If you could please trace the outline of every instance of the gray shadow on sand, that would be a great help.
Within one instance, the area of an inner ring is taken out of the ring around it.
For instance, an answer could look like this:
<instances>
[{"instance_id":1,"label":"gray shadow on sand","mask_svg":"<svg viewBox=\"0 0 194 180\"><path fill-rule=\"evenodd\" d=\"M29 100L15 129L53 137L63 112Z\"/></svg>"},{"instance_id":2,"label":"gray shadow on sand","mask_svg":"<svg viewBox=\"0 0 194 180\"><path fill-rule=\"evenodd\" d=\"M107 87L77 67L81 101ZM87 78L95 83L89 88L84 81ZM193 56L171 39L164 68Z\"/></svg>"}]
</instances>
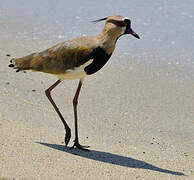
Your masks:
<instances>
[{"instance_id":1,"label":"gray shadow on sand","mask_svg":"<svg viewBox=\"0 0 194 180\"><path fill-rule=\"evenodd\" d=\"M35 142L42 145L61 151L71 154L75 155L89 159L102 162L116 165L125 167L134 168L139 168L144 169L161 172L162 173L173 174L171 175L185 176L185 174L181 172L173 171L167 169L163 169L155 166L144 161L139 160L132 158L116 154L100 151L93 150L87 151L80 150L67 147L63 146L65 145L52 144L40 142Z\"/></svg>"}]
</instances>

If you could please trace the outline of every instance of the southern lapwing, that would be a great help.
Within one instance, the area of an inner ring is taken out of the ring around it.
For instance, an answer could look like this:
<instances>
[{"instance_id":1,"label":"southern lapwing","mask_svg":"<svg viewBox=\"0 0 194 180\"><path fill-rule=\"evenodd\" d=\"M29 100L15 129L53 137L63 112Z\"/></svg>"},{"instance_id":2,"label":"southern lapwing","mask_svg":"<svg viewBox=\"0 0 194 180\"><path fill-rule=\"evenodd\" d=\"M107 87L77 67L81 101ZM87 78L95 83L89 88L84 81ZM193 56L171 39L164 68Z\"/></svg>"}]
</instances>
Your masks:
<instances>
[{"instance_id":1,"label":"southern lapwing","mask_svg":"<svg viewBox=\"0 0 194 180\"><path fill-rule=\"evenodd\" d=\"M119 37L123 35L130 34L139 39L140 37L132 30L131 26L131 22L128 18L118 15L117 15L107 17L94 21L95 23L106 20L104 27L101 33L95 36L82 37L70 40L65 41L54 46L41 52L36 52L21 58L15 58L10 61L9 67L16 69L16 72L27 70L40 71L40 72L49 73L57 76L58 80L51 86L45 91L46 95L56 111L63 123L66 131L65 138L65 145L67 146L70 140L71 136L71 130L68 125L64 119L57 106L53 100L51 96L51 91L61 82L66 79L80 79L73 101L74 112L75 128L75 138L73 148L78 148L86 151L89 146L83 146L79 144L78 135L77 113L77 109L78 99L83 82L84 78L87 76L95 73L103 67L107 62L111 56L115 48L116 43Z\"/></svg>"}]
</instances>

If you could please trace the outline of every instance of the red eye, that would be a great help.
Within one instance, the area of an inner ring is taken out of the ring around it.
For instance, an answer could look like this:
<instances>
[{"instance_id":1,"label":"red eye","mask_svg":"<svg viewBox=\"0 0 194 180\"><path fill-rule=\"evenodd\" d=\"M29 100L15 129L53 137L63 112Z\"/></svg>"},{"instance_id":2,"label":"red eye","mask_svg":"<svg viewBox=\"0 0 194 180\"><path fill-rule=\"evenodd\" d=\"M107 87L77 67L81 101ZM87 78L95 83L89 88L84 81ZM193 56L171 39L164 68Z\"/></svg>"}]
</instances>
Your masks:
<instances>
[{"instance_id":1,"label":"red eye","mask_svg":"<svg viewBox=\"0 0 194 180\"><path fill-rule=\"evenodd\" d=\"M115 20L111 19L106 22L109 22L115 24L117 26L122 27L126 26L126 23L123 21Z\"/></svg>"},{"instance_id":2,"label":"red eye","mask_svg":"<svg viewBox=\"0 0 194 180\"><path fill-rule=\"evenodd\" d=\"M124 19L124 21L127 25L127 27L131 27L131 23L130 19Z\"/></svg>"},{"instance_id":3,"label":"red eye","mask_svg":"<svg viewBox=\"0 0 194 180\"><path fill-rule=\"evenodd\" d=\"M116 21L116 23L115 23L117 26L124 27L126 24L122 21Z\"/></svg>"}]
</instances>

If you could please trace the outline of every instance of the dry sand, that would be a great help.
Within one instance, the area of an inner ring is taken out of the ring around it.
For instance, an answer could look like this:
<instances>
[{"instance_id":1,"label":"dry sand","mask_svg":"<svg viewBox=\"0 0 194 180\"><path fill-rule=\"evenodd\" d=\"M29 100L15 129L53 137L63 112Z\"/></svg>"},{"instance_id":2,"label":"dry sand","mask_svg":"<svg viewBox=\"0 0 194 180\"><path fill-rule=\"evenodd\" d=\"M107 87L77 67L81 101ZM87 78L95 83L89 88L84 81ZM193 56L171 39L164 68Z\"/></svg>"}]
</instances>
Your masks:
<instances>
[{"instance_id":1,"label":"dry sand","mask_svg":"<svg viewBox=\"0 0 194 180\"><path fill-rule=\"evenodd\" d=\"M0 22L0 77L0 179L61 179L100 179L114 180L135 179L194 179L194 89L194 82L190 79L184 80L177 78L177 74L182 74L181 70L175 67L155 67L141 64L129 59L128 63L117 64L119 60L113 56L110 63L99 72L86 79L79 99L79 131L81 144L91 146L90 152L82 151L65 147L62 142L65 134L63 126L56 113L44 94L44 90L57 80L54 76L35 72L21 73L16 73L7 67L10 58L6 56L7 52L13 56L22 56L31 52L49 47L48 42L33 41L18 39L12 33L9 23ZM52 94L62 113L74 132L72 100L78 81L65 81L55 89ZM72 146L74 136L68 146Z\"/></svg>"}]
</instances>

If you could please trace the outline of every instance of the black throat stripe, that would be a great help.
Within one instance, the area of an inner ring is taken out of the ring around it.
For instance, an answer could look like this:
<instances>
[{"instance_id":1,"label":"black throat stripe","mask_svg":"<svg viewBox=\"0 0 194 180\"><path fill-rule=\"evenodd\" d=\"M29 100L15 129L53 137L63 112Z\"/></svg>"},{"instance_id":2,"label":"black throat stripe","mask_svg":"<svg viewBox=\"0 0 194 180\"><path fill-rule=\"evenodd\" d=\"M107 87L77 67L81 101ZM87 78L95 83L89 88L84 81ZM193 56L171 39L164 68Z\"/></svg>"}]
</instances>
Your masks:
<instances>
[{"instance_id":1,"label":"black throat stripe","mask_svg":"<svg viewBox=\"0 0 194 180\"><path fill-rule=\"evenodd\" d=\"M92 51L90 55L90 59L93 59L93 62L91 64L84 68L84 70L88 76L89 75L96 73L99 70L106 64L110 57L111 57L112 53L110 54L109 54L105 51L106 50L100 47L98 47L96 48Z\"/></svg>"}]
</instances>

